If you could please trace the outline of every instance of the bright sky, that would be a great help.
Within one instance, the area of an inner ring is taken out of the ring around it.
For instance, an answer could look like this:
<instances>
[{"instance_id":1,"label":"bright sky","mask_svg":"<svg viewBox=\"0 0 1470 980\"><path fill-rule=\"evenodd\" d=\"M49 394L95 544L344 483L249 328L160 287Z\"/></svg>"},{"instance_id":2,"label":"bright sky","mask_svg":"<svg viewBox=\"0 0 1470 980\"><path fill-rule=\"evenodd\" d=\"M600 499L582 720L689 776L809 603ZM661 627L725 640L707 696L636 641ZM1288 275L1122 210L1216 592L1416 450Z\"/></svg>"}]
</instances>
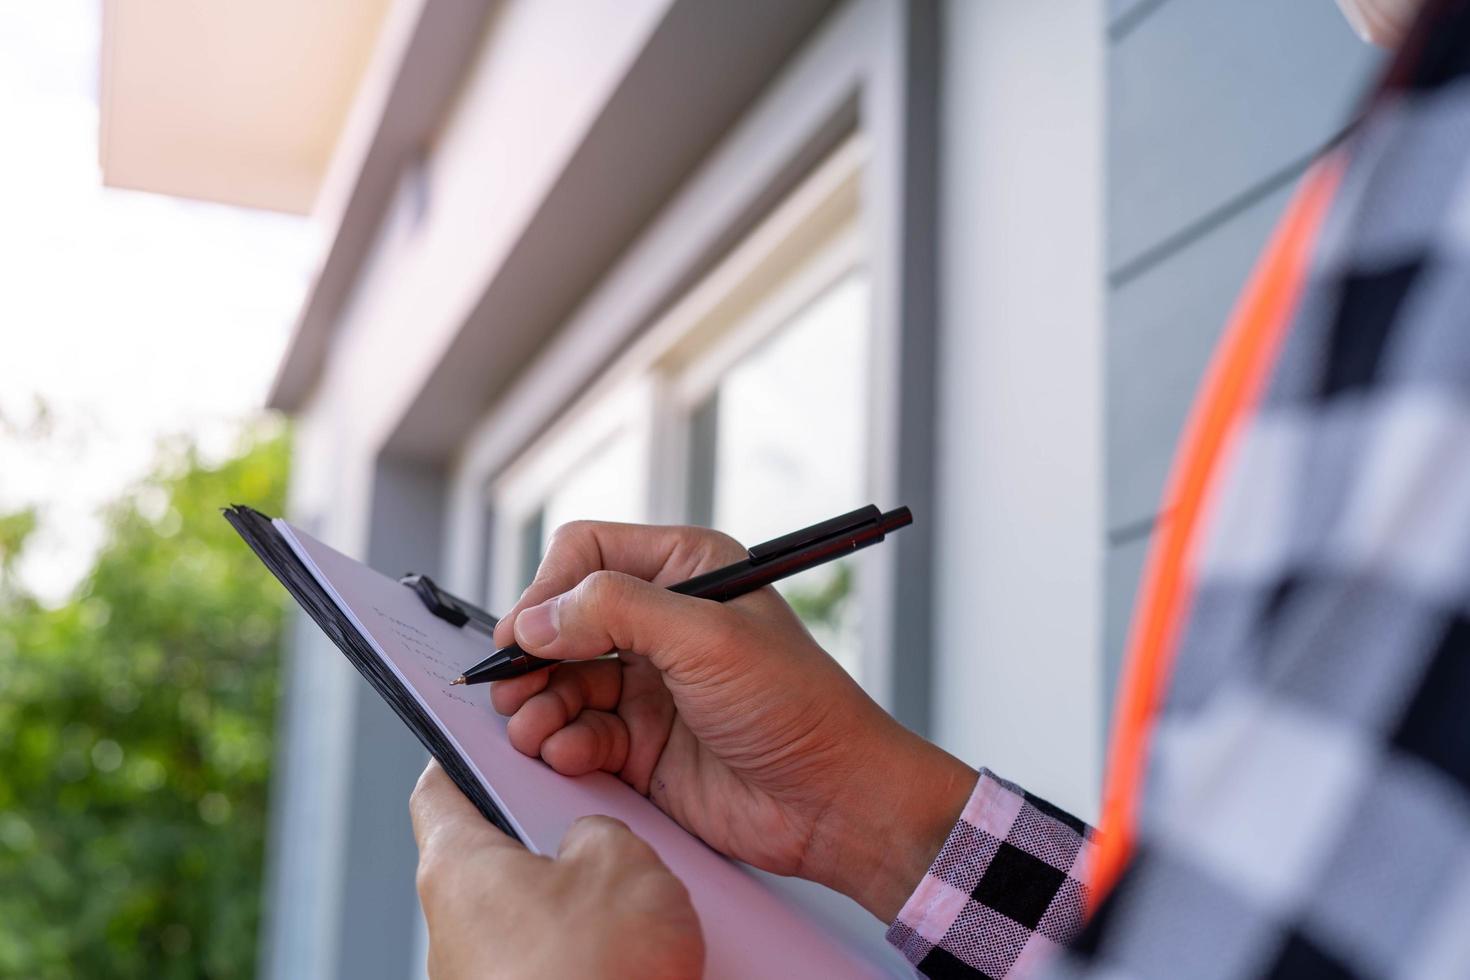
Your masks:
<instances>
[{"instance_id":1,"label":"bright sky","mask_svg":"<svg viewBox=\"0 0 1470 980\"><path fill-rule=\"evenodd\" d=\"M148 471L160 437L182 434L196 437L214 454L229 450L241 420L258 412L304 292L311 253L310 226L300 218L102 188L97 163L98 0L0 0L0 131L8 134L0 162L0 511L31 503L42 506L42 528L21 573L26 584L50 600L63 599L84 572L99 541L98 507ZM38 398L53 416L48 435L34 432Z\"/></svg>"}]
</instances>

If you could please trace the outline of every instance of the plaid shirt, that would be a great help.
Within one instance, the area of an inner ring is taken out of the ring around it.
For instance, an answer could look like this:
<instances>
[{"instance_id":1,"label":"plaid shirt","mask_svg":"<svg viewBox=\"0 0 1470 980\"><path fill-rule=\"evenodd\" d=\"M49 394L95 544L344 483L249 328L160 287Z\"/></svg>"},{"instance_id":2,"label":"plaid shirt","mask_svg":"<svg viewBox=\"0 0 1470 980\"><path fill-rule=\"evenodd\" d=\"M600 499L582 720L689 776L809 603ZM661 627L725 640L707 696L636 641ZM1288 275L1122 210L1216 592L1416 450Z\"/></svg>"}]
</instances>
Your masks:
<instances>
[{"instance_id":1,"label":"plaid shirt","mask_svg":"<svg viewBox=\"0 0 1470 980\"><path fill-rule=\"evenodd\" d=\"M1134 857L1091 921L1082 926L1092 834L1079 821L986 772L937 861L889 931L890 940L930 977L1415 977L1470 977L1470 0L1431 2L1346 148L1347 163L1286 336L1255 413L1242 421L1196 561L1193 591L1166 697L1151 740Z\"/></svg>"}]
</instances>

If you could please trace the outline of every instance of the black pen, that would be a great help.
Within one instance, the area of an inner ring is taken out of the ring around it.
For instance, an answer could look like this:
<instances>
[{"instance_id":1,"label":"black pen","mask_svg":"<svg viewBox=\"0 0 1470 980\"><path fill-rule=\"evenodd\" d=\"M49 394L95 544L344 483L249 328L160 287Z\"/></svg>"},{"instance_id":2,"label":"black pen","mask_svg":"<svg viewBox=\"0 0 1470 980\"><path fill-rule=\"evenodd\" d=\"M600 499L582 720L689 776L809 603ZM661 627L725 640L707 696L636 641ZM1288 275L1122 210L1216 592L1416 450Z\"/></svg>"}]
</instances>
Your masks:
<instances>
[{"instance_id":1,"label":"black pen","mask_svg":"<svg viewBox=\"0 0 1470 980\"><path fill-rule=\"evenodd\" d=\"M669 587L669 591L693 597L724 602L884 540L886 534L912 523L912 514L906 506L885 513L870 505L749 548L746 559ZM517 677L562 662L536 657L511 644L466 670L453 684L474 684Z\"/></svg>"}]
</instances>

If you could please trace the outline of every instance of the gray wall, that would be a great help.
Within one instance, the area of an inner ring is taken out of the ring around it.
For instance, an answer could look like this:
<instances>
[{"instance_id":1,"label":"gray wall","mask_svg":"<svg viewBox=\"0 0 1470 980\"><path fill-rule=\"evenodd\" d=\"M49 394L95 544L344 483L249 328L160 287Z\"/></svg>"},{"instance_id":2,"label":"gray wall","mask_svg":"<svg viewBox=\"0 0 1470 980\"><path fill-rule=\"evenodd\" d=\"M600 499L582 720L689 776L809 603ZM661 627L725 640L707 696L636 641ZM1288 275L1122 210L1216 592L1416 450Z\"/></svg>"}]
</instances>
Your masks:
<instances>
[{"instance_id":1,"label":"gray wall","mask_svg":"<svg viewBox=\"0 0 1470 980\"><path fill-rule=\"evenodd\" d=\"M1087 819L1096 818L1101 757L1102 674L1096 648L1101 625L1103 517L1103 280L1105 0L948 0L942 12L939 226L940 334L938 338L934 608L933 738L971 764L986 766Z\"/></svg>"},{"instance_id":2,"label":"gray wall","mask_svg":"<svg viewBox=\"0 0 1470 980\"><path fill-rule=\"evenodd\" d=\"M1111 699L1140 572L1160 516L1159 503L1172 454L1196 386L1252 264L1310 159L1347 123L1376 70L1381 56L1354 36L1330 0L1110 0L1108 71L1108 278L1106 512L1108 533L1105 646L1108 705Z\"/></svg>"}]
</instances>

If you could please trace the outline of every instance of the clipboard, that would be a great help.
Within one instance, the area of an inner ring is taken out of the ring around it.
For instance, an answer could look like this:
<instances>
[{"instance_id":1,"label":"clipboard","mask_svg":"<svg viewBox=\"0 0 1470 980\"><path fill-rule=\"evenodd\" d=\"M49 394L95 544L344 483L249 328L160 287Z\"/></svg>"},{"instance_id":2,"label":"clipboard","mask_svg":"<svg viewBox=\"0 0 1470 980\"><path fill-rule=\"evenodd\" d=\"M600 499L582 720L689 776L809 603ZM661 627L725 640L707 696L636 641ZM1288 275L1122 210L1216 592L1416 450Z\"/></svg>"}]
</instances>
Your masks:
<instances>
[{"instance_id":1,"label":"clipboard","mask_svg":"<svg viewBox=\"0 0 1470 980\"><path fill-rule=\"evenodd\" d=\"M705 935L707 977L910 977L909 965L882 940L882 925L847 899L814 884L765 874L720 856L626 783L603 771L568 778L514 749L505 735L505 722L473 691L449 683L465 666L486 654L496 617L475 605L442 589L427 576L385 577L287 523L238 504L223 514L272 573L441 765L487 820L537 853L554 853L567 827L581 815L604 814L621 820L652 847L687 887ZM864 920L862 929L854 928L854 911Z\"/></svg>"}]
</instances>

